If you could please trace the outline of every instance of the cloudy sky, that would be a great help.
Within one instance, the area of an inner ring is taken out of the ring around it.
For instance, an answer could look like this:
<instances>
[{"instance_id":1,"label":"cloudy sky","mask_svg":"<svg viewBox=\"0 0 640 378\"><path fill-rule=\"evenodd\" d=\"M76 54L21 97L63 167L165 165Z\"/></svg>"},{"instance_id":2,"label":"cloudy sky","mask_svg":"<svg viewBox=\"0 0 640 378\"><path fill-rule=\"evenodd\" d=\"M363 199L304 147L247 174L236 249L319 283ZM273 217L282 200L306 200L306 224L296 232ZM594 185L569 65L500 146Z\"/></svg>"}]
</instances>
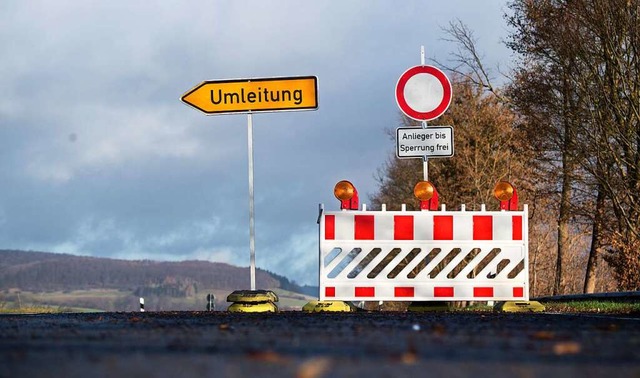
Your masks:
<instances>
[{"instance_id":1,"label":"cloudy sky","mask_svg":"<svg viewBox=\"0 0 640 378\"><path fill-rule=\"evenodd\" d=\"M400 118L394 95L395 82L406 69L420 63L420 46L425 45L427 59L446 61L456 47L445 40L441 28L457 18L473 29L488 66L507 69L511 53L502 43L508 31L503 18L507 2L495 0L403 1L340 0L296 1L60 0L2 0L0 10L0 249L21 249L129 259L176 260L197 259L249 266L249 229L246 115L207 116L180 102L180 96L203 80L284 76L318 76L319 110L257 114L253 116L255 168L256 266L287 276L300 284L317 284L317 215L319 202L331 210L338 208L332 192L335 182L349 178L357 187L363 200L376 191L375 172L394 151L394 143L385 135L385 128L397 128Z\"/></svg>"}]
</instances>

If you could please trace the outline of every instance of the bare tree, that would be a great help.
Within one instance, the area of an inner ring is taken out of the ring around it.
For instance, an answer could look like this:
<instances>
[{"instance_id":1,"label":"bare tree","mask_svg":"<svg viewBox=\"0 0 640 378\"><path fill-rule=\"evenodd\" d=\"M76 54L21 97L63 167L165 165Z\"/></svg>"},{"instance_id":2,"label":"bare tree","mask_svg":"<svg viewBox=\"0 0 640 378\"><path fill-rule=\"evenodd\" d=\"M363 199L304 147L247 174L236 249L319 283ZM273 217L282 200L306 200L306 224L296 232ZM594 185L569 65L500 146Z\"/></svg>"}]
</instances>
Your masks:
<instances>
[{"instance_id":1,"label":"bare tree","mask_svg":"<svg viewBox=\"0 0 640 378\"><path fill-rule=\"evenodd\" d=\"M507 102L508 100L494 84L494 80L489 69L483 64L483 57L477 49L477 39L471 29L458 18L448 24L448 26L442 29L446 36L444 40L453 43L457 48L451 55L449 60L453 65L435 60L437 64L465 78L474 84L493 94L501 102Z\"/></svg>"},{"instance_id":2,"label":"bare tree","mask_svg":"<svg viewBox=\"0 0 640 378\"><path fill-rule=\"evenodd\" d=\"M577 173L580 162L579 146L576 141L578 133L581 129L581 100L572 81L577 66L573 46L566 42L566 35L574 32L566 21L567 15L553 6L554 1L539 1L517 0L510 5L514 13L507 21L515 29L507 45L523 57L515 72L515 77L509 88L508 93L514 107L524 118L522 125L525 130L539 161L552 179L549 185L558 188L557 249L553 294L562 294L565 272L563 268L572 236L572 225L575 220L576 209L580 205L575 196L575 187L581 185L582 178Z\"/></svg>"},{"instance_id":3,"label":"bare tree","mask_svg":"<svg viewBox=\"0 0 640 378\"><path fill-rule=\"evenodd\" d=\"M581 214L592 222L591 243L584 288L588 292L595 288L594 272L597 268L597 257L605 240L609 240L607 260L614 266L620 289L632 289L640 287L638 250L640 246L640 174L639 127L640 85L637 78L640 74L638 52L640 48L639 0L515 0L510 6L514 13L508 20L514 30L508 45L522 57L509 93L519 112L525 116L534 137L542 144L545 138L552 143L540 151L539 160L550 158L550 167L556 167L560 180L560 207L558 223L558 278L562 273L562 265L574 218ZM556 291L563 284L556 279ZM578 196L578 191L591 194ZM587 215L590 206L592 215Z\"/></svg>"}]
</instances>

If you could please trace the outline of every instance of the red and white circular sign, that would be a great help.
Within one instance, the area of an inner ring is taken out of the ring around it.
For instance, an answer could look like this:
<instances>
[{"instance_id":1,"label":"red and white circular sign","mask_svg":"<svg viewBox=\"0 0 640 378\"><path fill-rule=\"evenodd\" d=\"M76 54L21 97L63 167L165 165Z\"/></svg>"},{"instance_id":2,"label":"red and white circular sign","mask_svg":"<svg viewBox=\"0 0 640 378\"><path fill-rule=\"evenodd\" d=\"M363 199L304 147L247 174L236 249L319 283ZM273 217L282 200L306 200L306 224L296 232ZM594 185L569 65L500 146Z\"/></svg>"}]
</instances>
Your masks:
<instances>
[{"instance_id":1,"label":"red and white circular sign","mask_svg":"<svg viewBox=\"0 0 640 378\"><path fill-rule=\"evenodd\" d=\"M424 65L411 67L401 75L396 86L396 98L398 105L405 115L411 118L422 121L429 121L439 117L447 110L451 102L452 96L452 87L450 82L446 75L439 69L433 66Z\"/></svg>"}]
</instances>

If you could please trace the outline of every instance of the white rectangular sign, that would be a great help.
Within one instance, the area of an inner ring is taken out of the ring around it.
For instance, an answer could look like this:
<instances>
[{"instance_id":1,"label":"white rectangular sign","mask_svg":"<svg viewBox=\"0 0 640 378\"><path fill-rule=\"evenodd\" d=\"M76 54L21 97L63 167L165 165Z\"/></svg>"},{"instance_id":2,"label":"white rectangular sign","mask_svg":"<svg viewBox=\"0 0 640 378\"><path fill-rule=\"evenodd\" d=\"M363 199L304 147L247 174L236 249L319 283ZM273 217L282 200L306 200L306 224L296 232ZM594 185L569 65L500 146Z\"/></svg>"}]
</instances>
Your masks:
<instances>
[{"instance_id":1,"label":"white rectangular sign","mask_svg":"<svg viewBox=\"0 0 640 378\"><path fill-rule=\"evenodd\" d=\"M450 157L454 155L453 131L453 127L449 126L436 126L432 127L422 128L414 127L397 129L397 145L396 154L398 158L408 158L427 157L431 158L444 157Z\"/></svg>"}]
</instances>

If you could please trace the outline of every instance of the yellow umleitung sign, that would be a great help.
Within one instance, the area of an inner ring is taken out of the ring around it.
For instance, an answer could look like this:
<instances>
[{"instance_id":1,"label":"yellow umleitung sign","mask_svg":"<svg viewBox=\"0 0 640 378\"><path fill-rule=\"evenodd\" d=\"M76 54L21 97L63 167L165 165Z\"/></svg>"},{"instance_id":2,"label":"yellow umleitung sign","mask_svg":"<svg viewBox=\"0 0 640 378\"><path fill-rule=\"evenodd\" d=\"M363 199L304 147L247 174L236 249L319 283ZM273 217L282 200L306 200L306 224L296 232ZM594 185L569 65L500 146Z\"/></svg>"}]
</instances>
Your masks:
<instances>
[{"instance_id":1,"label":"yellow umleitung sign","mask_svg":"<svg viewBox=\"0 0 640 378\"><path fill-rule=\"evenodd\" d=\"M213 114L284 111L301 110L314 110L318 108L317 89L317 77L312 76L304 77L266 78L232 80L206 81L193 88L181 97L182 101L207 114Z\"/></svg>"}]
</instances>

